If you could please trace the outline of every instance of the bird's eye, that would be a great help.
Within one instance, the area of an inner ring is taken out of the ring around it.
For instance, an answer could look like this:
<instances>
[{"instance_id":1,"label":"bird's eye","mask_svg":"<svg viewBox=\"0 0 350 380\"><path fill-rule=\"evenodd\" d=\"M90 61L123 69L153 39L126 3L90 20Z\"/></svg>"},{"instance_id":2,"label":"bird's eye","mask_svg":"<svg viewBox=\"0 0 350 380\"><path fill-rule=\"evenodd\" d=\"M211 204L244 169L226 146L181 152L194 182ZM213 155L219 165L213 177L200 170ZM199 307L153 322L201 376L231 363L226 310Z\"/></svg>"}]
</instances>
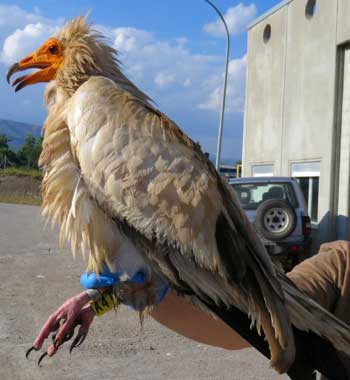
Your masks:
<instances>
[{"instance_id":1,"label":"bird's eye","mask_svg":"<svg viewBox=\"0 0 350 380\"><path fill-rule=\"evenodd\" d=\"M55 45L50 45L48 48L48 52L51 54L57 54L58 52L58 47Z\"/></svg>"}]
</instances>

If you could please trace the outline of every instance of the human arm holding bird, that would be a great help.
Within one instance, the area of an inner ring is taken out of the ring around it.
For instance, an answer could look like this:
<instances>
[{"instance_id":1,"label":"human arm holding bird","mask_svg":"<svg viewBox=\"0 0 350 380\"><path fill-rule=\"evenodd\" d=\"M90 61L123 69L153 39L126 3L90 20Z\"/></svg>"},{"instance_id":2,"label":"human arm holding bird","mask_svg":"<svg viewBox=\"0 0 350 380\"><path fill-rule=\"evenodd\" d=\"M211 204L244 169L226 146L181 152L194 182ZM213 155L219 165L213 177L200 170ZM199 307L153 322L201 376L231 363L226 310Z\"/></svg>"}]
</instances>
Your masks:
<instances>
[{"instance_id":1,"label":"human arm holding bird","mask_svg":"<svg viewBox=\"0 0 350 380\"><path fill-rule=\"evenodd\" d=\"M318 254L300 264L287 275L297 287L338 317L346 323L350 325L350 242L339 241L323 245ZM250 347L249 343L219 319L214 318L201 310L185 298L177 295L173 290L169 290L163 300L150 311L150 316L164 326L177 333L198 342L230 350L237 350ZM85 291L67 301L54 315L58 316L61 309L71 310L69 324L61 328L61 334L62 338L70 331L72 324L85 320L83 329L86 333L95 315L92 308L88 304L91 298ZM51 332L50 326L57 322L53 319L50 318L33 344L38 350ZM50 356L56 353L59 347L52 345L47 350Z\"/></svg>"}]
</instances>

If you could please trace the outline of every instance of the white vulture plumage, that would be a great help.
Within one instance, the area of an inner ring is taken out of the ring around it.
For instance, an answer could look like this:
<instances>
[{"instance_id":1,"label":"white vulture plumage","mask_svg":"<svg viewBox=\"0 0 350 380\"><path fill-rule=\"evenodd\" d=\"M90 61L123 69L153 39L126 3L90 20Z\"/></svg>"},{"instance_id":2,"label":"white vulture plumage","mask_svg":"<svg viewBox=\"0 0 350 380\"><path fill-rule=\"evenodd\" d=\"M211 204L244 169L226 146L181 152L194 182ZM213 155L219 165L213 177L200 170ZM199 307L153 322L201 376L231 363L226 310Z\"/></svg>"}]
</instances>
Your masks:
<instances>
[{"instance_id":1,"label":"white vulture plumage","mask_svg":"<svg viewBox=\"0 0 350 380\"><path fill-rule=\"evenodd\" d=\"M53 37L49 39L36 51L12 66L7 75L30 68L39 68L37 72L15 79L16 92L27 85L42 82L49 82L45 92L48 115L44 125L44 142L39 164L45 171L42 185L43 201L43 214L60 226L60 241L69 240L74 254L81 250L88 258L88 269L98 273L105 264L112 270L118 270L131 277L139 266L147 269L150 290L144 306L152 306L152 282L154 278L162 278L180 294L191 298L194 303L207 310L237 308L250 317L258 330L262 329L269 344L272 366L279 372L287 371L295 358L295 346L292 325L303 331L312 331L330 341L336 349L349 352L349 329L320 307L295 289L281 272L273 266L264 248L239 205L232 189L217 173L198 145L183 133L176 124L155 108L149 98L121 73L116 51L86 21L83 16L69 22Z\"/></svg>"}]
</instances>

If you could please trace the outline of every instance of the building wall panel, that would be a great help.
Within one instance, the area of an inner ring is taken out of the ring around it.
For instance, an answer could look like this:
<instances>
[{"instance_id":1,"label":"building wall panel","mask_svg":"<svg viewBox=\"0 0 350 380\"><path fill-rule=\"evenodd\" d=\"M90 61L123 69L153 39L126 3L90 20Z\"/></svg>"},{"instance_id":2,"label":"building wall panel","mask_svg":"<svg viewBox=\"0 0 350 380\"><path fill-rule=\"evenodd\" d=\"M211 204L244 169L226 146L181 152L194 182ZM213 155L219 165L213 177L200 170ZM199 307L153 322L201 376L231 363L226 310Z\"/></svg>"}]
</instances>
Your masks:
<instances>
[{"instance_id":1,"label":"building wall panel","mask_svg":"<svg viewBox=\"0 0 350 380\"><path fill-rule=\"evenodd\" d=\"M291 162L298 161L317 160L321 162L320 190L319 195L319 215L320 227L322 231L328 224L330 202L332 150L334 115L334 105L336 70L336 41L337 19L337 1L318 0L316 12L314 16L310 18L305 17L305 0L295 0L288 5L288 32L285 94L284 99L284 110L282 156L282 175L289 175ZM321 232L327 234L326 230Z\"/></svg>"},{"instance_id":2,"label":"building wall panel","mask_svg":"<svg viewBox=\"0 0 350 380\"><path fill-rule=\"evenodd\" d=\"M342 44L350 41L350 4L349 0L337 0L338 6L338 17L337 38L337 42L338 44Z\"/></svg>"},{"instance_id":3,"label":"building wall panel","mask_svg":"<svg viewBox=\"0 0 350 380\"><path fill-rule=\"evenodd\" d=\"M350 50L348 47L345 51L344 64L344 73L343 96L341 122L340 156L339 165L339 191L337 216L338 234L337 238L350 240L349 205L350 201L349 197L350 193L350 179L349 175L350 171Z\"/></svg>"},{"instance_id":4,"label":"building wall panel","mask_svg":"<svg viewBox=\"0 0 350 380\"><path fill-rule=\"evenodd\" d=\"M280 166L281 130L283 107L283 96L286 44L286 9L282 9L266 19L249 32L248 37L248 59L247 90L245 121L246 126L244 140L244 160L245 164L256 163L273 163L275 168L274 174L278 175ZM268 23L271 27L271 37L269 41L265 43L263 39L264 30ZM250 166L246 164L244 169L250 171ZM248 172L247 175L252 174Z\"/></svg>"}]
</instances>

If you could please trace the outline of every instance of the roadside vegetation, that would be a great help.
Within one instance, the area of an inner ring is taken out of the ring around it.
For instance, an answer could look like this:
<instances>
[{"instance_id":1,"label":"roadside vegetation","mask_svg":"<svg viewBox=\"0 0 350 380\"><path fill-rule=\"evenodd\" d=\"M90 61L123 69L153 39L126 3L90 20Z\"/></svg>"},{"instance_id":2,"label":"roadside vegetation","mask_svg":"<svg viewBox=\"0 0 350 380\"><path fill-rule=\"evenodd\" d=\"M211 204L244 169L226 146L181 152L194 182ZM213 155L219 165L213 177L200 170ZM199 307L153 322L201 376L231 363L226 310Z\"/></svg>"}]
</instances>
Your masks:
<instances>
[{"instance_id":1,"label":"roadside vegetation","mask_svg":"<svg viewBox=\"0 0 350 380\"><path fill-rule=\"evenodd\" d=\"M40 180L42 179L42 172L37 169L29 169L25 167L7 167L9 168L1 169L0 171L0 175L1 177L8 176L29 177Z\"/></svg>"},{"instance_id":2,"label":"roadside vegetation","mask_svg":"<svg viewBox=\"0 0 350 380\"><path fill-rule=\"evenodd\" d=\"M41 203L40 190L40 186L42 175L38 168L37 163L39 157L42 149L42 138L37 139L31 135L27 135L21 148L16 151L12 150L9 145L10 142L7 136L0 134L0 202L6 203L32 204L37 205Z\"/></svg>"},{"instance_id":3,"label":"roadside vegetation","mask_svg":"<svg viewBox=\"0 0 350 380\"><path fill-rule=\"evenodd\" d=\"M35 138L32 134L27 135L22 146L17 150L11 149L10 144L10 139L4 134L0 134L0 203L8 203L31 204L37 205L41 203L40 186L42 178L42 174L38 167L37 163L42 150L42 138ZM236 168L240 167L241 161L237 161ZM241 174L238 169L236 175ZM209 159L209 153L206 153L206 154Z\"/></svg>"}]
</instances>

